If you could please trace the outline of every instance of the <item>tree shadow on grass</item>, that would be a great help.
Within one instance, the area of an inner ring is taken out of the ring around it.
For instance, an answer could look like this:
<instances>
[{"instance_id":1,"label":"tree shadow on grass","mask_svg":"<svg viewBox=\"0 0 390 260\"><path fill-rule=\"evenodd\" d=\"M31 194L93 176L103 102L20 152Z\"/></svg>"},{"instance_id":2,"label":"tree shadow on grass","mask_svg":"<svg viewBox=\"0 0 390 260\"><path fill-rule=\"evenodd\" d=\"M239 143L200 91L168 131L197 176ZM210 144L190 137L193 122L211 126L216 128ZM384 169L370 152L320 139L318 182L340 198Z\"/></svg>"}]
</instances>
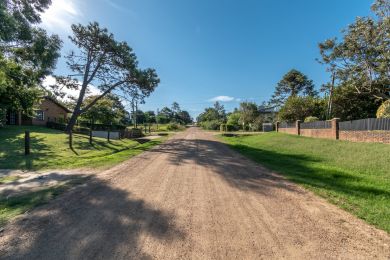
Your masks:
<instances>
[{"instance_id":1,"label":"tree shadow on grass","mask_svg":"<svg viewBox=\"0 0 390 260\"><path fill-rule=\"evenodd\" d=\"M143 200L134 198L131 193L113 187L104 181L92 178L84 187L80 187L64 194L47 205L37 208L27 216L27 219L21 219L12 225L11 234L7 234L8 238L0 253L4 259L134 259L148 259L152 256L143 251L141 237L147 236L168 243L184 238L185 234L173 224L175 216L170 213L154 208Z\"/></svg>"}]
</instances>

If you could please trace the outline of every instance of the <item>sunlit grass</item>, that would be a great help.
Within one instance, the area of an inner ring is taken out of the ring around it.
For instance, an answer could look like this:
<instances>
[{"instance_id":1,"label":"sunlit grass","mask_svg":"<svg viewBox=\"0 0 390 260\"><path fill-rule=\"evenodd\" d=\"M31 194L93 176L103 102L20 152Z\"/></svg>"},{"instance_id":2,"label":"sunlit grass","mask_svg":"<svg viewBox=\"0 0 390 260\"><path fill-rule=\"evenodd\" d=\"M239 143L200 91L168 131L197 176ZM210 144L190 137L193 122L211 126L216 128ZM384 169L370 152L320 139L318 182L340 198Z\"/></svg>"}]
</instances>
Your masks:
<instances>
[{"instance_id":1,"label":"sunlit grass","mask_svg":"<svg viewBox=\"0 0 390 260\"><path fill-rule=\"evenodd\" d=\"M355 143L343 141L310 138L278 133L268 133L254 136L220 137L234 149L267 167L284 175L289 179L301 185L372 224L390 233L390 145L374 143Z\"/></svg>"}]
</instances>

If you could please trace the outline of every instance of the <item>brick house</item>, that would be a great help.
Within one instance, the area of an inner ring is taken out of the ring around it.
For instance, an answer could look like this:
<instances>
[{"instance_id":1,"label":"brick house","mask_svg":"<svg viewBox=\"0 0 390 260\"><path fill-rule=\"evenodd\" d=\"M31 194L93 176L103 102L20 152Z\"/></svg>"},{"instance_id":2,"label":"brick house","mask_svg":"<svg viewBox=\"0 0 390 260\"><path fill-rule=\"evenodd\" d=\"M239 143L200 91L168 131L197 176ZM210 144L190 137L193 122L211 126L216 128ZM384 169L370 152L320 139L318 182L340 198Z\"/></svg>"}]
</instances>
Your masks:
<instances>
[{"instance_id":1,"label":"brick house","mask_svg":"<svg viewBox=\"0 0 390 260\"><path fill-rule=\"evenodd\" d=\"M7 111L6 116L6 125L36 125L45 126L47 122L57 122L61 123L66 121L68 113L71 113L71 111L53 98L46 96L42 100L37 110L35 110L35 117L29 117L25 115L20 111Z\"/></svg>"}]
</instances>

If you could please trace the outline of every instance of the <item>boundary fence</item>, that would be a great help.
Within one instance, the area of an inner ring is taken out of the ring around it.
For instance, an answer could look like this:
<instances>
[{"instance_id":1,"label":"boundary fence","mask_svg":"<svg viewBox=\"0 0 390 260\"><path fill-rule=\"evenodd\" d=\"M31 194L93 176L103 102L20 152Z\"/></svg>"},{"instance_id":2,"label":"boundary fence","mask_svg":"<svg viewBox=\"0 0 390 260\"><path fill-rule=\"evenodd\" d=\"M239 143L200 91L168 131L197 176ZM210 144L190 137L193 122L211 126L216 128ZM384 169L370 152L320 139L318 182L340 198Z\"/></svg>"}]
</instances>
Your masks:
<instances>
[{"instance_id":1,"label":"boundary fence","mask_svg":"<svg viewBox=\"0 0 390 260\"><path fill-rule=\"evenodd\" d=\"M276 122L276 130L279 132L318 138L337 139L358 142L377 142L390 144L390 118L371 118L341 122L336 118L329 121L321 121L302 123L299 120L294 123L280 122Z\"/></svg>"}]
</instances>

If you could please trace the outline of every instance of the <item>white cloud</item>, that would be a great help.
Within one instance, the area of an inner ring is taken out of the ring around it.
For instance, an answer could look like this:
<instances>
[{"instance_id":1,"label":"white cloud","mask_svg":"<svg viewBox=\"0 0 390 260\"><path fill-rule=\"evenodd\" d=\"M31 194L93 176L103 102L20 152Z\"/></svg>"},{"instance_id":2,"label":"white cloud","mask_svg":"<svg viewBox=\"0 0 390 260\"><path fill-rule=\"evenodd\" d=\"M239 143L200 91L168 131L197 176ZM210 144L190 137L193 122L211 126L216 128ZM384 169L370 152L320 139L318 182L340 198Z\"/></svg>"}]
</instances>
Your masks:
<instances>
[{"instance_id":1,"label":"white cloud","mask_svg":"<svg viewBox=\"0 0 390 260\"><path fill-rule=\"evenodd\" d=\"M236 101L236 98L229 96L225 96L221 95L223 96L217 96L212 98L207 101L211 102L215 102L217 101L220 102L229 102Z\"/></svg>"},{"instance_id":2,"label":"white cloud","mask_svg":"<svg viewBox=\"0 0 390 260\"><path fill-rule=\"evenodd\" d=\"M79 93L79 90L69 89L63 87L62 90L65 94L64 98L61 100L67 101L71 100L72 97L78 97ZM49 86L57 84L56 83L56 79L52 76L47 76L44 80L42 84L43 87L47 89L49 89ZM88 88L88 94L86 95L97 95L101 94L101 91L96 87L92 85L89 85Z\"/></svg>"},{"instance_id":3,"label":"white cloud","mask_svg":"<svg viewBox=\"0 0 390 260\"><path fill-rule=\"evenodd\" d=\"M75 5L76 0L53 0L51 5L48 10L45 11L42 15L42 25L48 30L60 34L64 32L69 33L71 29L70 25L77 22L82 18L82 13L79 9L76 4Z\"/></svg>"}]
</instances>

